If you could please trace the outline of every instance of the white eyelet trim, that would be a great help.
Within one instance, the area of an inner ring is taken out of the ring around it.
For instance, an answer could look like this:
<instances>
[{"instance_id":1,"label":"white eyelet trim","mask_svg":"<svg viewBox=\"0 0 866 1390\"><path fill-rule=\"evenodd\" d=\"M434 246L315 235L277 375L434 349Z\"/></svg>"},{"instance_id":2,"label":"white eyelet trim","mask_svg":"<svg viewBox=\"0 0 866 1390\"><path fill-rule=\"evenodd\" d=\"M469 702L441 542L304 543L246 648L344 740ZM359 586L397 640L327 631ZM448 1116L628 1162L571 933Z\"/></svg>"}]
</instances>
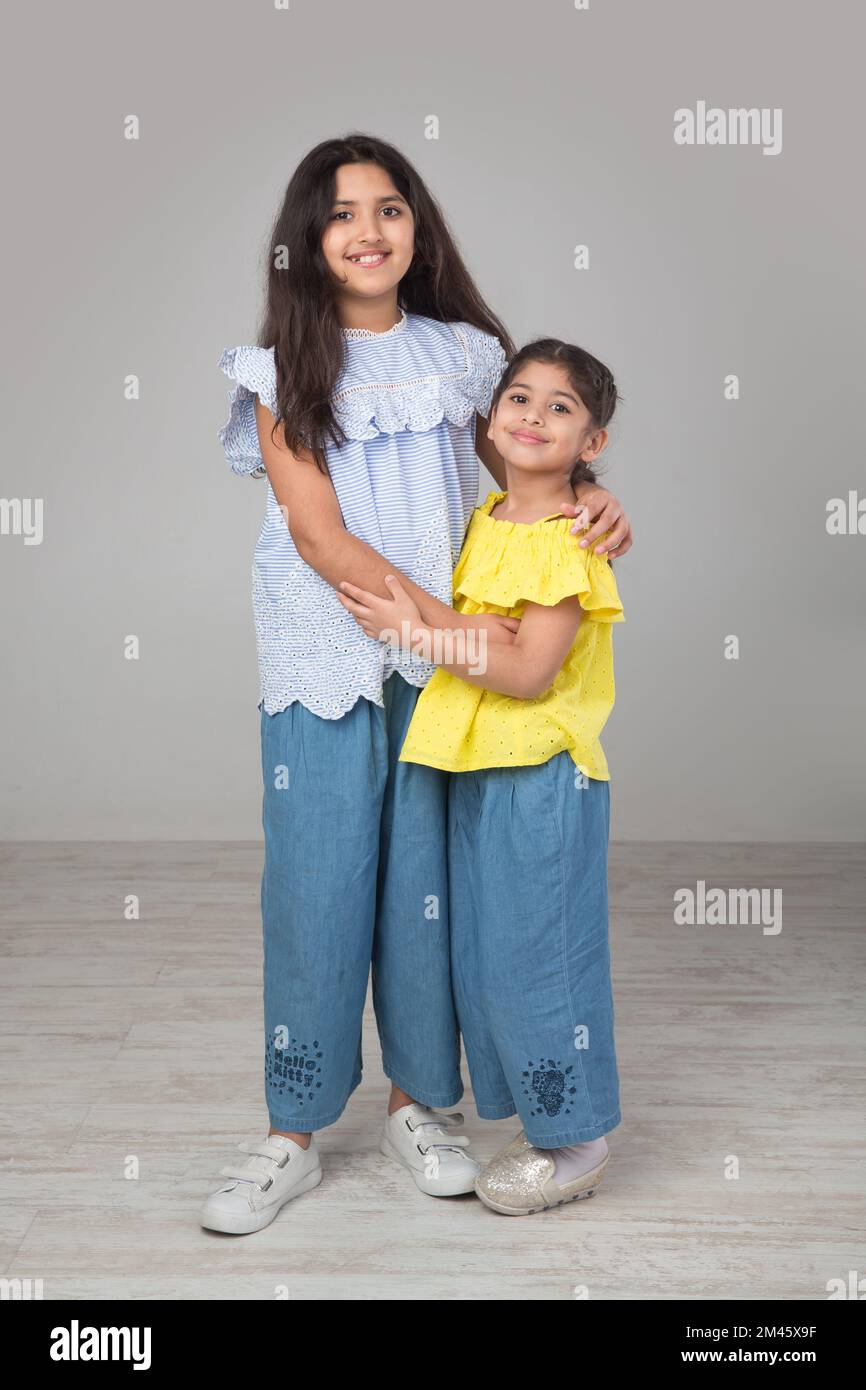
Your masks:
<instances>
[{"instance_id":1,"label":"white eyelet trim","mask_svg":"<svg viewBox=\"0 0 866 1390\"><path fill-rule=\"evenodd\" d=\"M346 339L382 339L394 335L402 330L406 324L406 316L405 311L401 309L401 319L389 329L379 332L362 328L345 328L341 331Z\"/></svg>"}]
</instances>

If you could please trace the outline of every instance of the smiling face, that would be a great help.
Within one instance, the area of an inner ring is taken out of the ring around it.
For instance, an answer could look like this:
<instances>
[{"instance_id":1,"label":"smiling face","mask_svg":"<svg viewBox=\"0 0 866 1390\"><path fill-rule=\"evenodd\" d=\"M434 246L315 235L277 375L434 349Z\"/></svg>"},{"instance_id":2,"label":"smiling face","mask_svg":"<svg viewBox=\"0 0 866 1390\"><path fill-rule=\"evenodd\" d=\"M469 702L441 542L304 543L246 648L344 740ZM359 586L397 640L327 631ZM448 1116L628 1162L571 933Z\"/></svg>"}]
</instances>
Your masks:
<instances>
[{"instance_id":1,"label":"smiling face","mask_svg":"<svg viewBox=\"0 0 866 1390\"><path fill-rule=\"evenodd\" d=\"M396 188L390 175L377 164L355 164L341 165L336 171L334 200L322 241L322 249L329 268L337 282L337 296L353 300L395 300L397 286L410 267L414 250L414 218L408 204Z\"/></svg>"},{"instance_id":2,"label":"smiling face","mask_svg":"<svg viewBox=\"0 0 866 1390\"><path fill-rule=\"evenodd\" d=\"M525 362L517 369L514 380L505 388L496 407L491 411L488 435L501 457L517 469L567 477L580 457L588 463L600 454L607 441L607 429L593 429L590 413L575 389L565 368L559 365L542 362Z\"/></svg>"}]
</instances>

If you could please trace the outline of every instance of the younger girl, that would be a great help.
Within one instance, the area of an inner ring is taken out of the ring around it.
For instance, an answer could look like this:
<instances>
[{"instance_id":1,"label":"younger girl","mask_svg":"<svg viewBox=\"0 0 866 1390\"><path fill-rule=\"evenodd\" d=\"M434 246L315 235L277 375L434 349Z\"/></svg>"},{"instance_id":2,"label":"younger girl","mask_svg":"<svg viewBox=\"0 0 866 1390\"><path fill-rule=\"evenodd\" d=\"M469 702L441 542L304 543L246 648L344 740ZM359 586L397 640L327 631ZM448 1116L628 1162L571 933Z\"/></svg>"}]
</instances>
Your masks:
<instances>
[{"instance_id":1,"label":"younger girl","mask_svg":"<svg viewBox=\"0 0 866 1390\"><path fill-rule=\"evenodd\" d=\"M590 353L550 338L530 343L513 358L493 394L488 434L505 463L507 491L492 492L474 512L453 578L454 605L461 614L494 614L523 619L514 643L488 642L480 629L470 652L464 625L452 632L427 623L397 578L389 578L390 601L344 582L344 604L367 633L431 658L439 668L419 697L399 760L450 771L448 833L452 983L478 1114L492 1120L519 1113L524 1127L476 1179L475 1190L488 1207L505 1214L525 1214L593 1194L608 1160L605 1135L621 1122L608 937L607 852L609 825L609 772L599 737L614 702L612 625L624 617L608 557L575 547L561 508L606 445L617 394L611 372Z\"/></svg>"}]
</instances>

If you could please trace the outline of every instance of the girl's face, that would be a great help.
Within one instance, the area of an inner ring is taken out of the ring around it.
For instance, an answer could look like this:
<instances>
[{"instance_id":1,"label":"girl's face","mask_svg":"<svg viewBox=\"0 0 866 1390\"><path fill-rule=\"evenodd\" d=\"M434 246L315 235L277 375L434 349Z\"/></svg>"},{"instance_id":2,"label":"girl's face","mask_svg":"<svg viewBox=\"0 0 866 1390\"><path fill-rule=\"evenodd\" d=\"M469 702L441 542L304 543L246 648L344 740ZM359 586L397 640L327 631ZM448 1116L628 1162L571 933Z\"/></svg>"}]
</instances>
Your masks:
<instances>
[{"instance_id":1,"label":"girl's face","mask_svg":"<svg viewBox=\"0 0 866 1390\"><path fill-rule=\"evenodd\" d=\"M599 455L607 442L608 432L605 428L593 430L590 413L576 391L564 366L541 362L523 363L491 412L488 434L501 457L517 469L546 474L568 476L580 457L587 463Z\"/></svg>"},{"instance_id":2,"label":"girl's face","mask_svg":"<svg viewBox=\"0 0 866 1390\"><path fill-rule=\"evenodd\" d=\"M334 200L322 241L322 249L329 268L338 283L338 295L369 300L394 299L397 286L410 267L414 250L414 219L408 204L395 187L389 174L377 164L355 164L341 165L336 171Z\"/></svg>"}]
</instances>

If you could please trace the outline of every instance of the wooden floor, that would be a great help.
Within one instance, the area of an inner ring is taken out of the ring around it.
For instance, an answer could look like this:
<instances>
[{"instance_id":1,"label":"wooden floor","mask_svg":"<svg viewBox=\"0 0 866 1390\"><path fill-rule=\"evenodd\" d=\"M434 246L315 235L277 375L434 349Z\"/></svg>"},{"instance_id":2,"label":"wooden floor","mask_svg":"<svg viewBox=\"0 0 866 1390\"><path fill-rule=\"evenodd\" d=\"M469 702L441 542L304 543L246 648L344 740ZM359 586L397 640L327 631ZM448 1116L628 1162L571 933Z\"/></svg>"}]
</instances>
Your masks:
<instances>
[{"instance_id":1,"label":"wooden floor","mask_svg":"<svg viewBox=\"0 0 866 1390\"><path fill-rule=\"evenodd\" d=\"M864 1124L866 852L862 846L613 844L610 857L611 933L623 1123L610 1136L611 1162L595 1197L525 1219L498 1217L472 1196L437 1200L418 1193L407 1173L378 1154L386 1092L372 1012L365 1026L365 1078L338 1124L319 1134L326 1177L316 1190L287 1205L268 1229L248 1237L226 1237L200 1229L196 1213L240 1139L264 1134L268 1127L262 1088L260 847L257 843L8 845L2 847L2 1088L0 1273L43 1281L45 1299L274 1299L404 1300L669 1299L826 1299L828 1281L866 1275ZM702 880L710 887L780 888L783 930L767 935L760 925L686 926L674 924L674 891ZM478 1157L487 1157L517 1132L519 1121L479 1122L468 1090L460 1105ZM140 895L141 920L124 920L124 898ZM133 1157L139 1176L124 1176Z\"/></svg>"}]
</instances>

